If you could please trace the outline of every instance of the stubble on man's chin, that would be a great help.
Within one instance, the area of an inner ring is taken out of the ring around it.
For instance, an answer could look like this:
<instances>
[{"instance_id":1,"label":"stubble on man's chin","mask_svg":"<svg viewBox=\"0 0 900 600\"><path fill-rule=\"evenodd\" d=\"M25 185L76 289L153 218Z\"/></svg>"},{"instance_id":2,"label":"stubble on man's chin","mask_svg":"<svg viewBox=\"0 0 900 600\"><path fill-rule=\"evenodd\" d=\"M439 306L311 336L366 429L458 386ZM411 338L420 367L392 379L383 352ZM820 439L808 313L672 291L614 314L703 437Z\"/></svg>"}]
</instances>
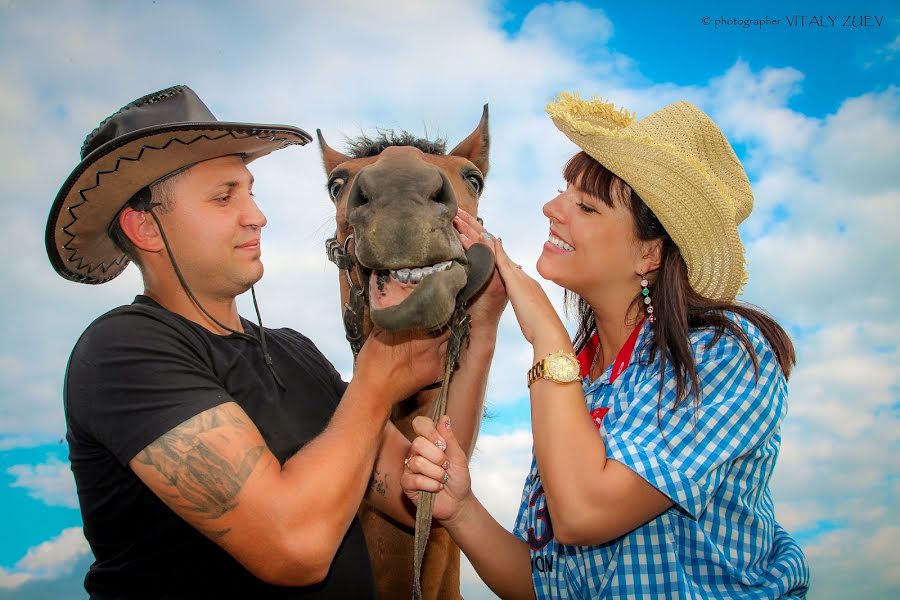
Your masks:
<instances>
[{"instance_id":1,"label":"stubble on man's chin","mask_svg":"<svg viewBox=\"0 0 900 600\"><path fill-rule=\"evenodd\" d=\"M264 274L264 269L261 263L260 264L258 272L253 274L249 274L241 279L234 282L235 283L234 296L236 297L250 291L251 287L257 284L262 278Z\"/></svg>"}]
</instances>

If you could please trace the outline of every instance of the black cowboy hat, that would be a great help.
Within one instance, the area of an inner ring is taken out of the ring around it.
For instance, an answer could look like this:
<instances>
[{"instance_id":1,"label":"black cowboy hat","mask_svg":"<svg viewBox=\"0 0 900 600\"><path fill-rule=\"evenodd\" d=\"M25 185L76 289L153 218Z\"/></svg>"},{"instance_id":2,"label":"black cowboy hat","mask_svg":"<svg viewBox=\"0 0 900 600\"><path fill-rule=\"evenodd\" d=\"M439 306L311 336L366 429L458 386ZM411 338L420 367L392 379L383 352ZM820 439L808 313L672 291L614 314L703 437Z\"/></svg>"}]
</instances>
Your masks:
<instances>
[{"instance_id":1,"label":"black cowboy hat","mask_svg":"<svg viewBox=\"0 0 900 600\"><path fill-rule=\"evenodd\" d=\"M196 163L228 155L241 155L245 163L291 145L303 145L311 141L310 134L293 126L219 122L195 93L188 86L175 86L143 97L127 105L106 119L86 138L81 150L82 160L62 185L50 210L45 235L46 248L53 267L63 278L82 283L99 284L111 280L123 271L129 260L115 245L107 233L111 221L132 196L142 189L179 170Z\"/></svg>"}]
</instances>

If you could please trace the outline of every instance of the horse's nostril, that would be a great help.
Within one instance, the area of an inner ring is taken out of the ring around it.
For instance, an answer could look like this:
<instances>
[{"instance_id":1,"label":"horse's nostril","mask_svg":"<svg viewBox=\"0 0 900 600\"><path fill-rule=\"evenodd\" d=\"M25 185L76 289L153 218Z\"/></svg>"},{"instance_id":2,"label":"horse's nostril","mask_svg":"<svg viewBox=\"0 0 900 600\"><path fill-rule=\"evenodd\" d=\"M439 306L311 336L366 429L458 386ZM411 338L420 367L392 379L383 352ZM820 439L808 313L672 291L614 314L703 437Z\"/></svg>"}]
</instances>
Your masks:
<instances>
[{"instance_id":1,"label":"horse's nostril","mask_svg":"<svg viewBox=\"0 0 900 600\"><path fill-rule=\"evenodd\" d=\"M365 205L369 203L369 197L364 191L359 178L356 179L349 193L347 203L348 211Z\"/></svg>"},{"instance_id":2,"label":"horse's nostril","mask_svg":"<svg viewBox=\"0 0 900 600\"><path fill-rule=\"evenodd\" d=\"M442 185L431 195L431 200L446 207L453 208L455 214L455 210L457 205L455 194L452 185L447 177L442 171L438 171L441 178Z\"/></svg>"}]
</instances>

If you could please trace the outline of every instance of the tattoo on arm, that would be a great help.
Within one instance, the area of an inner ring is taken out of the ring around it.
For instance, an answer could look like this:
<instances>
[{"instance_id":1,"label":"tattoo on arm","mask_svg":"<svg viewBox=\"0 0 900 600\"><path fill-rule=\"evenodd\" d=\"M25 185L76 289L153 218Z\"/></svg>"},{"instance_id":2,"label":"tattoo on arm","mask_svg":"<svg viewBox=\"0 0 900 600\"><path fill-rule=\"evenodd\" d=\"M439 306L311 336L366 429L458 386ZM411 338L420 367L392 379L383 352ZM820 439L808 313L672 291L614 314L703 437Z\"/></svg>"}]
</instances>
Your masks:
<instances>
[{"instance_id":1,"label":"tattoo on arm","mask_svg":"<svg viewBox=\"0 0 900 600\"><path fill-rule=\"evenodd\" d=\"M236 498L266 449L264 445L245 448L238 453L227 453L234 428L243 429L254 426L244 415L224 406L201 413L171 430L145 448L136 458L137 462L155 469L175 491L164 500L195 515L198 519L211 520L221 517L237 506ZM211 530L201 529L209 537L222 537L229 529Z\"/></svg>"},{"instance_id":2,"label":"tattoo on arm","mask_svg":"<svg viewBox=\"0 0 900 600\"><path fill-rule=\"evenodd\" d=\"M370 483L370 489L385 498L388 490L387 478L389 477L387 473L382 474L375 468Z\"/></svg>"}]
</instances>

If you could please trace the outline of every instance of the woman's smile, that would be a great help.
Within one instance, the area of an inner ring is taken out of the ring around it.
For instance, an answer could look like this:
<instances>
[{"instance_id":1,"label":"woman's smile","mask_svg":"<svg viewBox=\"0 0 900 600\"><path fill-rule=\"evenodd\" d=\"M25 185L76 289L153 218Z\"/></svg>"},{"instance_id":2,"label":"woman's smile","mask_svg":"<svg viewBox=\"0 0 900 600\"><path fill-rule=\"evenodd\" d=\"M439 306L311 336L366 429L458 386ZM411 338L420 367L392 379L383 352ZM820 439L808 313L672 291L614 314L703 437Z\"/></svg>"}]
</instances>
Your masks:
<instances>
[{"instance_id":1,"label":"woman's smile","mask_svg":"<svg viewBox=\"0 0 900 600\"><path fill-rule=\"evenodd\" d=\"M544 247L552 252L565 253L569 253L575 250L574 246L573 246L560 237L551 229L547 242L545 242Z\"/></svg>"}]
</instances>

